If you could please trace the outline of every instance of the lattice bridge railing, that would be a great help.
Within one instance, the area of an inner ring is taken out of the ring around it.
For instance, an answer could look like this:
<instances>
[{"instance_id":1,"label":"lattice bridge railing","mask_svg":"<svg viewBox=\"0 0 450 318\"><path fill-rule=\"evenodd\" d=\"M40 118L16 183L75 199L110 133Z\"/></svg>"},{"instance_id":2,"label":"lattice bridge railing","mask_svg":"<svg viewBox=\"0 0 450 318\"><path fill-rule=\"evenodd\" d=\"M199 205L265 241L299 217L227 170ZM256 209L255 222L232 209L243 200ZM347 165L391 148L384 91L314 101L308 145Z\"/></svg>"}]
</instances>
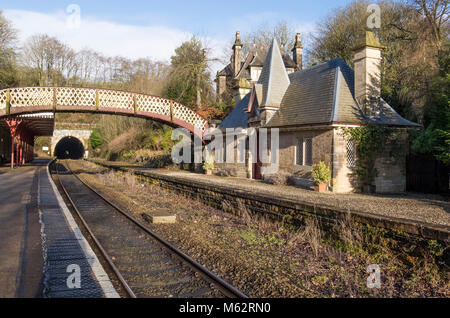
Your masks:
<instances>
[{"instance_id":1,"label":"lattice bridge railing","mask_svg":"<svg viewBox=\"0 0 450 318\"><path fill-rule=\"evenodd\" d=\"M208 128L208 122L198 114L189 108L177 102L160 97L143 94L112 90L83 88L57 87L25 87L23 88L15 88L0 90L0 117L13 114L48 111L84 111L95 112L122 113L126 115L134 114L139 116L143 116L168 122L174 125L186 128L193 132L195 127L202 135Z\"/></svg>"}]
</instances>

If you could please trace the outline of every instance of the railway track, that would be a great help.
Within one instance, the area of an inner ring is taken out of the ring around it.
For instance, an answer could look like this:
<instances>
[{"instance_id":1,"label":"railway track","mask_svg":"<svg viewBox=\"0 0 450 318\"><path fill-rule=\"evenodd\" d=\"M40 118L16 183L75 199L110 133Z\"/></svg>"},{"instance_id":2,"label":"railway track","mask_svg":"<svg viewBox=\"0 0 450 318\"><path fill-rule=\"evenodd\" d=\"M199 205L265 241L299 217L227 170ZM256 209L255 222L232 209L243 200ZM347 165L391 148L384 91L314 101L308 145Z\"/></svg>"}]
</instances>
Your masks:
<instances>
[{"instance_id":1,"label":"railway track","mask_svg":"<svg viewBox=\"0 0 450 318\"><path fill-rule=\"evenodd\" d=\"M105 198L76 176L67 166L57 162L51 166L51 171L57 182L70 202L75 212L92 238L104 258L109 264L126 293L132 298L151 297L168 298L172 297L189 298L216 298L220 297L239 298L246 298L247 296L223 280L150 230L143 224Z\"/></svg>"}]
</instances>

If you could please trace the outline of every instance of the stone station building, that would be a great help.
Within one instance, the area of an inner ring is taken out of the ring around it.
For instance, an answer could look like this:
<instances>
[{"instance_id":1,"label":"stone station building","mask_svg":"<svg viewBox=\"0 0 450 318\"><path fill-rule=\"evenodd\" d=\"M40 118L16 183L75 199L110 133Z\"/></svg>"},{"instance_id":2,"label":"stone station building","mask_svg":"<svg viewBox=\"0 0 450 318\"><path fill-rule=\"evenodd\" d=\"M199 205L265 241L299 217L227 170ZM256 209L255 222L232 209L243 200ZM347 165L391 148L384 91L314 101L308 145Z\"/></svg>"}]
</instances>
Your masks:
<instances>
[{"instance_id":1,"label":"stone station building","mask_svg":"<svg viewBox=\"0 0 450 318\"><path fill-rule=\"evenodd\" d=\"M227 128L271 128L279 128L279 173L289 176L296 185L309 187L314 184L311 176L312 166L320 161L324 161L330 168L332 173L332 180L329 185L331 191L339 193L356 191L360 187L354 174L357 152L352 141L344 137L342 129L346 127L357 127L369 123L398 128L398 137L404 141L405 129L420 126L403 118L381 98L381 53L383 49L373 32L367 31L355 48L354 71L340 58L306 69L302 69L302 45L298 34L296 38L292 58L282 53L275 39L267 51L261 70L257 69L258 50L253 50L243 63L239 63L242 44L237 33L230 65L217 74L218 95L222 96L229 85L223 84L231 81L235 102L234 110L223 121L218 128L225 132ZM405 191L405 155L394 159L389 144L377 160L376 165L378 172L374 185L378 193L392 193ZM261 172L261 164L252 158L247 146L244 164L230 163L217 164L218 170L232 170L234 175L256 179L267 178ZM406 151L406 141L401 147ZM236 140L233 148L237 151ZM226 153L226 144L222 153Z\"/></svg>"}]
</instances>

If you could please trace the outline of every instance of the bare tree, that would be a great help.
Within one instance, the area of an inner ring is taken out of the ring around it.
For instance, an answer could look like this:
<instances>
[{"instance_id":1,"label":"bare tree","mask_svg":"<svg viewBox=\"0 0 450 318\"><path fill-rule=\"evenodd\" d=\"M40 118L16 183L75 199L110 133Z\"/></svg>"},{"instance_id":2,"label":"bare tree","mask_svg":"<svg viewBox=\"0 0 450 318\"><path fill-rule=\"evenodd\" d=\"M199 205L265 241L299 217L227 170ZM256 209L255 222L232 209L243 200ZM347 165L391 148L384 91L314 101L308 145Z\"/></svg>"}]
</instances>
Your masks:
<instances>
[{"instance_id":1,"label":"bare tree","mask_svg":"<svg viewBox=\"0 0 450 318\"><path fill-rule=\"evenodd\" d=\"M446 24L448 28L449 10L449 0L410 0L410 1L424 17L428 24L431 29L432 36L437 47L440 48L442 44L443 28Z\"/></svg>"},{"instance_id":2,"label":"bare tree","mask_svg":"<svg viewBox=\"0 0 450 318\"><path fill-rule=\"evenodd\" d=\"M24 56L23 61L26 66L30 67L36 71L38 76L39 85L48 85L46 86L60 85L64 84L65 80L70 69L76 53L70 48L55 38L44 35L36 35L29 38L23 49Z\"/></svg>"},{"instance_id":3,"label":"bare tree","mask_svg":"<svg viewBox=\"0 0 450 318\"><path fill-rule=\"evenodd\" d=\"M266 25L262 25L254 31L248 34L242 34L243 44L243 52L245 57L249 53L254 46L269 46L274 38L277 39L280 46L284 51L289 52L293 48L295 36L297 32L294 27L290 25L285 21L280 21L273 27Z\"/></svg>"},{"instance_id":4,"label":"bare tree","mask_svg":"<svg viewBox=\"0 0 450 318\"><path fill-rule=\"evenodd\" d=\"M15 84L17 80L16 67L15 68L16 56L16 31L8 20L4 18L0 10L0 88L11 86Z\"/></svg>"}]
</instances>

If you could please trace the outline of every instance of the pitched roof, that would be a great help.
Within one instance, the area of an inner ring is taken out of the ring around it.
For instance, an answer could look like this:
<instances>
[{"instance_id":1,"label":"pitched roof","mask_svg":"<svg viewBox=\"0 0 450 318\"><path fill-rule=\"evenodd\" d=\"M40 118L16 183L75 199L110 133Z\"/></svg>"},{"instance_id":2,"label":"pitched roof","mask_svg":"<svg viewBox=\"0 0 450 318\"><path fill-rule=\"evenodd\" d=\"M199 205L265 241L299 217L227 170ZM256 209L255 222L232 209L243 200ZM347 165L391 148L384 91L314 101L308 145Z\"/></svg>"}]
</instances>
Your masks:
<instances>
[{"instance_id":1,"label":"pitched roof","mask_svg":"<svg viewBox=\"0 0 450 318\"><path fill-rule=\"evenodd\" d=\"M222 122L218 127L223 129L230 128L237 128L239 127L244 128L248 128L248 114L246 113L249 103L251 94L249 93L239 102L233 110Z\"/></svg>"},{"instance_id":2,"label":"pitched roof","mask_svg":"<svg viewBox=\"0 0 450 318\"><path fill-rule=\"evenodd\" d=\"M244 78L250 78L249 68L250 66L259 67L263 67L266 58L269 50L270 50L270 46L255 46L250 52L244 61L240 71L237 76L239 78L243 77ZM295 69L296 65L291 56L287 53L281 52L283 63L286 68L291 68Z\"/></svg>"},{"instance_id":3,"label":"pitched roof","mask_svg":"<svg viewBox=\"0 0 450 318\"><path fill-rule=\"evenodd\" d=\"M284 96L279 110L267 125L269 127L294 126L300 125L341 123L350 124L361 124L367 122L371 122L379 124L401 126L412 126L417 125L403 118L398 114L384 101L380 101L380 115L375 118L369 118L364 115L359 105L354 98L354 72L342 59L338 58L311 68L290 74L291 83Z\"/></svg>"},{"instance_id":4,"label":"pitched roof","mask_svg":"<svg viewBox=\"0 0 450 318\"><path fill-rule=\"evenodd\" d=\"M266 57L262 71L258 83L262 85L262 90L263 96L262 101L260 101L259 107L279 107L285 93L289 86L290 80L285 68L281 53L276 39L274 39Z\"/></svg>"},{"instance_id":5,"label":"pitched roof","mask_svg":"<svg viewBox=\"0 0 450 318\"><path fill-rule=\"evenodd\" d=\"M327 125L333 123L354 124L370 123L404 127L421 126L403 118L389 105L381 99L376 116L368 117L364 115L359 105L354 98L354 71L341 59L335 59L328 62L303 70L289 74L290 83L282 98L279 109L266 126L270 127L297 126L320 124ZM222 123L221 128L248 127L248 117L247 111L251 93L248 94ZM255 91L258 100L266 98L261 92Z\"/></svg>"},{"instance_id":6,"label":"pitched roof","mask_svg":"<svg viewBox=\"0 0 450 318\"><path fill-rule=\"evenodd\" d=\"M231 69L231 64L228 64L225 68L218 72L217 71L217 76L232 76L233 74L232 67Z\"/></svg>"},{"instance_id":7,"label":"pitched roof","mask_svg":"<svg viewBox=\"0 0 450 318\"><path fill-rule=\"evenodd\" d=\"M381 99L378 110L376 116L368 118L368 122L376 124L381 124L397 126L411 126L420 127L421 125L417 123L412 122L404 118L397 113L388 103Z\"/></svg>"}]
</instances>

